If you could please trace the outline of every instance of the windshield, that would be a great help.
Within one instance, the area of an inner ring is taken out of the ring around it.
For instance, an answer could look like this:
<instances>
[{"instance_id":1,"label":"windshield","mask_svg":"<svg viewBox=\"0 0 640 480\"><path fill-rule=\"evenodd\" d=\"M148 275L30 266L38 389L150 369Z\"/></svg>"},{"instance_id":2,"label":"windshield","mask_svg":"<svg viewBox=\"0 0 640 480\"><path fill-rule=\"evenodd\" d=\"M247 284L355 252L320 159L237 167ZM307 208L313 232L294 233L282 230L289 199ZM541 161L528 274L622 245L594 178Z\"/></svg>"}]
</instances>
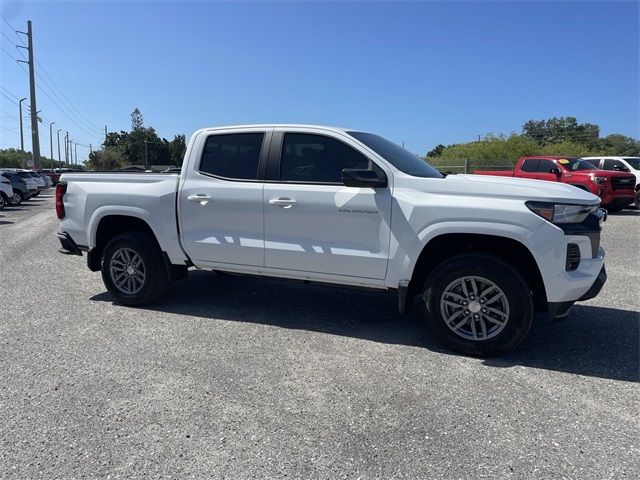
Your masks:
<instances>
[{"instance_id":1,"label":"windshield","mask_svg":"<svg viewBox=\"0 0 640 480\"><path fill-rule=\"evenodd\" d=\"M640 158L636 157L623 157L623 158L632 168L636 170L640 170Z\"/></svg>"},{"instance_id":2,"label":"windshield","mask_svg":"<svg viewBox=\"0 0 640 480\"><path fill-rule=\"evenodd\" d=\"M589 170L598 170L595 166L588 162L584 160L577 158L562 158L557 160L558 163L562 165L565 169L570 171Z\"/></svg>"},{"instance_id":3,"label":"windshield","mask_svg":"<svg viewBox=\"0 0 640 480\"><path fill-rule=\"evenodd\" d=\"M370 148L401 171L407 174L418 177L444 178L439 172L422 159L394 143L380 136L374 134L361 132L346 132L351 136L355 138Z\"/></svg>"}]
</instances>

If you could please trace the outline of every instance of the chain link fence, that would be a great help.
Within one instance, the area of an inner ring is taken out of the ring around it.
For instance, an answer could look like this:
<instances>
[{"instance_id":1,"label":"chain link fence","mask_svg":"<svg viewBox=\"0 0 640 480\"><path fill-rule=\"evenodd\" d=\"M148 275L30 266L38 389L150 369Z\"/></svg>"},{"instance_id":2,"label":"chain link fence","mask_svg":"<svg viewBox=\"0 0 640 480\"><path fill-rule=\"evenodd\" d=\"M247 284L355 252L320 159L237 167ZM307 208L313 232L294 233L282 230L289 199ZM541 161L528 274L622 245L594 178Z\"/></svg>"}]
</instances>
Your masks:
<instances>
[{"instance_id":1,"label":"chain link fence","mask_svg":"<svg viewBox=\"0 0 640 480\"><path fill-rule=\"evenodd\" d=\"M449 174L470 174L477 170L513 170L516 161L505 160L486 160L470 159L466 158L458 159L427 158L427 162L440 171Z\"/></svg>"}]
</instances>

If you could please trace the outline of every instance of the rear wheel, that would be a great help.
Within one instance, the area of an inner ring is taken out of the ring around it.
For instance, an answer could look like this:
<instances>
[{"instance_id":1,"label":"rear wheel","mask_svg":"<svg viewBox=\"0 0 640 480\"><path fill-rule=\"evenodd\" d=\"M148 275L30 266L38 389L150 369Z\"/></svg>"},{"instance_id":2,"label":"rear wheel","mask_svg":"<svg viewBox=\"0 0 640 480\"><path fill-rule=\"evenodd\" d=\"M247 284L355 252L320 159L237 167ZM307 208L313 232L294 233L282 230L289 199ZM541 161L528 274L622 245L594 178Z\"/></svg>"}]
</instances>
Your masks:
<instances>
[{"instance_id":1,"label":"rear wheel","mask_svg":"<svg viewBox=\"0 0 640 480\"><path fill-rule=\"evenodd\" d=\"M640 191L639 189L636 193L634 203L635 207L640 210Z\"/></svg>"},{"instance_id":2,"label":"rear wheel","mask_svg":"<svg viewBox=\"0 0 640 480\"><path fill-rule=\"evenodd\" d=\"M148 235L136 232L131 232L116 236L107 245L104 251L101 269L103 281L107 289L117 302L125 305L134 306L148 304L158 297L168 281L168 276L162 260L161 253L154 239Z\"/></svg>"},{"instance_id":3,"label":"rear wheel","mask_svg":"<svg viewBox=\"0 0 640 480\"><path fill-rule=\"evenodd\" d=\"M426 322L438 338L451 349L464 354L483 356L499 354L513 349L524 339L531 325L534 310L532 294L527 283L517 270L497 257L483 254L468 254L451 258L437 267L427 279L421 304Z\"/></svg>"},{"instance_id":4,"label":"rear wheel","mask_svg":"<svg viewBox=\"0 0 640 480\"><path fill-rule=\"evenodd\" d=\"M0 194L0 210L4 209L6 202L4 194Z\"/></svg>"}]
</instances>

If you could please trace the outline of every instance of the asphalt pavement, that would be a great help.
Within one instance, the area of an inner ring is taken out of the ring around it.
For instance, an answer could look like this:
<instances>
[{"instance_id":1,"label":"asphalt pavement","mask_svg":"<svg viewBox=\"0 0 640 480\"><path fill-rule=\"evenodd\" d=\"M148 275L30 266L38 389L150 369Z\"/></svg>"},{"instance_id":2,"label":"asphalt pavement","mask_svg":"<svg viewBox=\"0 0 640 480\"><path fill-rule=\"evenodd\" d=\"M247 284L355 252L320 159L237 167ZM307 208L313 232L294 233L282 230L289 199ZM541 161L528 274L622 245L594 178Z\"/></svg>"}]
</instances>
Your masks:
<instances>
[{"instance_id":1,"label":"asphalt pavement","mask_svg":"<svg viewBox=\"0 0 640 480\"><path fill-rule=\"evenodd\" d=\"M630 210L610 216L602 233L609 279L599 297L576 306L567 320L557 324L540 315L519 350L497 359L466 358L443 350L421 325L418 315L399 317L393 295L298 284L197 271L171 287L154 306L136 309L113 304L98 274L87 270L85 259L58 254L52 192L0 214L0 479L47 478L385 478L491 478L572 479L637 478L640 471L640 322L639 267L640 211Z\"/></svg>"}]
</instances>

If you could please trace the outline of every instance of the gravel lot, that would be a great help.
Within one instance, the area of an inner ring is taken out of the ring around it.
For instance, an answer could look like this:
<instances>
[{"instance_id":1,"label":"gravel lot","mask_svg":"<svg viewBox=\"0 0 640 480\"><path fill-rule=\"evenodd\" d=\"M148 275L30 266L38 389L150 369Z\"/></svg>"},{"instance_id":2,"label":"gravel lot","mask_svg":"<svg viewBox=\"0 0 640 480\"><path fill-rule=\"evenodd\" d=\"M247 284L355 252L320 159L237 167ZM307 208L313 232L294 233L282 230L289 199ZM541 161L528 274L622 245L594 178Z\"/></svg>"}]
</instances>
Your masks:
<instances>
[{"instance_id":1,"label":"gravel lot","mask_svg":"<svg viewBox=\"0 0 640 480\"><path fill-rule=\"evenodd\" d=\"M546 317L537 318L527 339L514 354L489 360L462 357L443 351L421 326L416 315L404 319L397 314L395 296L199 272L171 286L161 301L149 308L135 309L113 305L98 275L87 270L84 258L59 255L51 193L0 214L0 478L405 478L638 478L640 467L640 325L639 264L640 212L632 209L609 217L603 235L609 280L599 297L575 307L567 321L554 325Z\"/></svg>"}]
</instances>

